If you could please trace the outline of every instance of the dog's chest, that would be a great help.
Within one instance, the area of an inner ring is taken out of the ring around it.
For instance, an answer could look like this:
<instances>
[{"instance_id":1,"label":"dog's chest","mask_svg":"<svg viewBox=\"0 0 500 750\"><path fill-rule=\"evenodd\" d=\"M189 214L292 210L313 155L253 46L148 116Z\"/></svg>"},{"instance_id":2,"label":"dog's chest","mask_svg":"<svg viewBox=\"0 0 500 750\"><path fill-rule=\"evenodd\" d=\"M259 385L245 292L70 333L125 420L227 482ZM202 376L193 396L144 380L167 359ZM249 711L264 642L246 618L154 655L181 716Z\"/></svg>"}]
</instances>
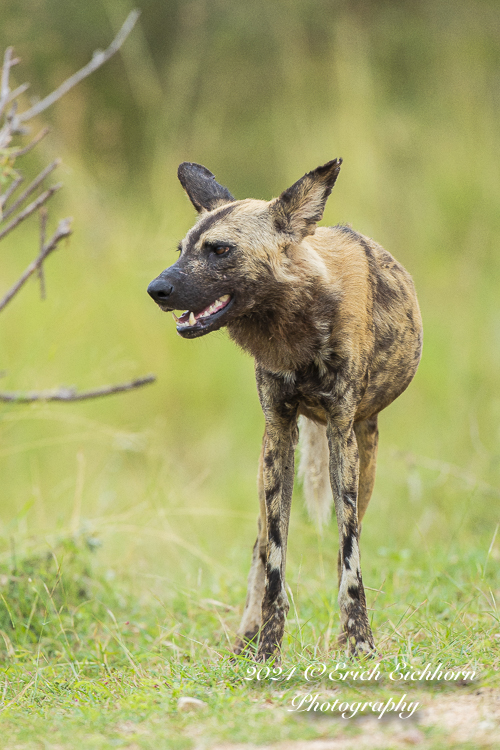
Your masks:
<instances>
[{"instance_id":1,"label":"dog's chest","mask_svg":"<svg viewBox=\"0 0 500 750\"><path fill-rule=\"evenodd\" d=\"M286 402L296 404L299 412L318 421L325 421L325 411L334 396L337 371L331 367L327 369L321 361L320 365L313 363L296 371L283 372L279 374L281 396Z\"/></svg>"}]
</instances>

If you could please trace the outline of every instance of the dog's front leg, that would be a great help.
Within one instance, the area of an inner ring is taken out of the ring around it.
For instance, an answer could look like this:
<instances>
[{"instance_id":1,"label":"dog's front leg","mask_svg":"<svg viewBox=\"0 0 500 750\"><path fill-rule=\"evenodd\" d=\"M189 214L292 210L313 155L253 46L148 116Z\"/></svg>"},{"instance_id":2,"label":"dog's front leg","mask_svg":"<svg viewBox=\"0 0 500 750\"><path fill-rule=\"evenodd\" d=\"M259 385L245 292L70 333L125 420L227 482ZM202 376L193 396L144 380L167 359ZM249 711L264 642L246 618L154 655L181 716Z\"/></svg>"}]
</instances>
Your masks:
<instances>
[{"instance_id":1,"label":"dog's front leg","mask_svg":"<svg viewBox=\"0 0 500 750\"><path fill-rule=\"evenodd\" d=\"M236 654L241 653L249 643L256 641L262 624L262 604L265 587L265 575L267 552L267 517L264 484L264 468L265 434L264 434L258 472L258 486L259 506L258 535L253 549L251 566L248 578L247 598L234 650Z\"/></svg>"},{"instance_id":2,"label":"dog's front leg","mask_svg":"<svg viewBox=\"0 0 500 750\"><path fill-rule=\"evenodd\" d=\"M262 627L257 658L263 661L275 655L280 649L284 631L285 619L289 609L289 604L285 589L285 571L287 538L293 486L294 466L294 440L292 434L292 424L283 429L267 423L264 456L264 479L267 526L267 540L264 595L262 603Z\"/></svg>"},{"instance_id":3,"label":"dog's front leg","mask_svg":"<svg viewBox=\"0 0 500 750\"><path fill-rule=\"evenodd\" d=\"M327 434L330 452L330 475L339 531L340 567L339 604L342 628L346 635L350 651L353 655L374 650L373 636L368 621L365 593L362 581L360 562L357 505L359 470L359 461L357 443L352 421L342 420L334 416L329 416L327 426Z\"/></svg>"},{"instance_id":4,"label":"dog's front leg","mask_svg":"<svg viewBox=\"0 0 500 750\"><path fill-rule=\"evenodd\" d=\"M262 624L257 659L263 661L276 655L280 648L284 631L285 619L289 609L289 604L285 589L286 547L294 477L294 450L298 439L297 420L297 407L283 401L276 383L271 379L258 378L259 395L266 419L266 428L263 451L263 479L265 499L267 538L264 597L262 603Z\"/></svg>"}]
</instances>

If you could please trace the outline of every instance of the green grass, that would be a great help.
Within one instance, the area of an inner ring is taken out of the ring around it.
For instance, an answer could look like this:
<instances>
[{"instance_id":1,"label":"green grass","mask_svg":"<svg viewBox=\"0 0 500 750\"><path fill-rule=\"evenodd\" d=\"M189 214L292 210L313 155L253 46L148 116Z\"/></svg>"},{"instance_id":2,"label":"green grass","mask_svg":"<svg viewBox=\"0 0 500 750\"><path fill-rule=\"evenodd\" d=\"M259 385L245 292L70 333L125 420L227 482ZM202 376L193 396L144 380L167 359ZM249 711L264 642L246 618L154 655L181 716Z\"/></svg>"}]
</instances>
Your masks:
<instances>
[{"instance_id":1,"label":"green grass","mask_svg":"<svg viewBox=\"0 0 500 750\"><path fill-rule=\"evenodd\" d=\"M495 581L484 556L470 555L468 559L444 554L430 565L418 564L407 551L380 551L387 569L382 592L367 591L380 655L377 661L380 678L364 684L350 676L341 680L342 672L374 669L373 661L346 663L342 653L334 650L338 619L333 592L307 569L293 567L289 579L294 601L285 638L282 668L269 673L284 679L272 681L265 666L260 673L249 658L231 659L230 648L245 591L239 574L214 574L208 585L171 590L161 599L144 583L140 594L123 574L103 566L96 537L84 535L54 539L40 550L27 544L18 550L12 539L2 557L0 619L3 643L0 676L3 747L39 748L41 736L47 747L87 747L191 748L201 736L205 741L268 742L285 739L343 737L363 731L362 715L352 720L290 710L298 693L323 694L325 700L346 702L385 701L405 695L425 706L431 697L470 693L480 686L498 686L499 657L498 616L491 596ZM399 676L402 662L420 670L429 663L476 673L473 679L417 683L389 678ZM189 714L177 708L179 697L199 698L207 705ZM424 747L442 747L439 729L423 728ZM380 567L367 560L367 576L381 575ZM326 674L316 679L310 669L325 663Z\"/></svg>"}]
</instances>

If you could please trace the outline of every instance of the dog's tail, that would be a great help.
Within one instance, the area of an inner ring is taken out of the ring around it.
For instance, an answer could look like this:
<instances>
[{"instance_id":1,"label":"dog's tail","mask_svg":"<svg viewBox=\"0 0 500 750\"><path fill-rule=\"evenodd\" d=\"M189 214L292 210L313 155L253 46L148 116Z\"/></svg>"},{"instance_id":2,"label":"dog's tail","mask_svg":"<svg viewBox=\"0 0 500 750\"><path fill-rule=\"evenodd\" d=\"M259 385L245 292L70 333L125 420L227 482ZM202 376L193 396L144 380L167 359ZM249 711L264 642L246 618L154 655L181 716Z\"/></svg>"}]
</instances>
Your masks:
<instances>
[{"instance_id":1,"label":"dog's tail","mask_svg":"<svg viewBox=\"0 0 500 750\"><path fill-rule=\"evenodd\" d=\"M330 519L333 499L329 475L329 452L326 434L326 427L315 423L308 418L300 416L300 456L298 474L303 483L306 506L311 519L320 527Z\"/></svg>"}]
</instances>

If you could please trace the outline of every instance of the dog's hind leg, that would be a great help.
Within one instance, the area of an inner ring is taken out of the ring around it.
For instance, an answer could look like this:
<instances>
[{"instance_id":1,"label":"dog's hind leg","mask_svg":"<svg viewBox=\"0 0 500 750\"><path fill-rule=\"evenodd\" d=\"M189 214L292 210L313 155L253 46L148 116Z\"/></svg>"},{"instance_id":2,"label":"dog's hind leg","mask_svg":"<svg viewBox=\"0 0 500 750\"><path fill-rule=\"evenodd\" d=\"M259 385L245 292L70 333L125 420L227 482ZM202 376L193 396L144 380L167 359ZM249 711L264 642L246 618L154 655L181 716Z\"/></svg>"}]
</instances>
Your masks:
<instances>
[{"instance_id":1,"label":"dog's hind leg","mask_svg":"<svg viewBox=\"0 0 500 750\"><path fill-rule=\"evenodd\" d=\"M265 572L267 541L267 526L263 469L265 434L259 461L258 478L257 477L260 512L258 523L258 535L253 550L252 561L248 579L247 597L241 622L238 631L238 635L234 650L236 654L240 653L249 642L255 642L262 623L262 604L265 588Z\"/></svg>"},{"instance_id":2,"label":"dog's hind leg","mask_svg":"<svg viewBox=\"0 0 500 750\"><path fill-rule=\"evenodd\" d=\"M358 527L358 541L361 534L361 524L372 494L375 480L378 440L377 416L353 424L357 442L359 455L359 481L357 507ZM339 548L337 563L338 586L340 590L342 572L342 565L341 552ZM338 646L345 646L347 639L346 633L343 629L338 639Z\"/></svg>"},{"instance_id":3,"label":"dog's hind leg","mask_svg":"<svg viewBox=\"0 0 500 750\"><path fill-rule=\"evenodd\" d=\"M339 604L342 629L346 635L351 653L368 652L374 650L374 643L368 620L360 563L357 502L359 473L359 458L355 431L353 427L335 417L328 420L327 433L330 451L330 474L338 525L341 564L339 594Z\"/></svg>"},{"instance_id":4,"label":"dog's hind leg","mask_svg":"<svg viewBox=\"0 0 500 750\"><path fill-rule=\"evenodd\" d=\"M357 511L359 532L361 530L361 523L369 503L373 490L375 480L378 444L378 434L377 415L373 417L354 424L354 429L356 436L359 454L359 480L358 503Z\"/></svg>"},{"instance_id":5,"label":"dog's hind leg","mask_svg":"<svg viewBox=\"0 0 500 750\"><path fill-rule=\"evenodd\" d=\"M358 526L358 535L361 536L361 527L362 521L372 495L375 480L378 444L378 419L377 415L371 418L361 421L354 424L354 431L356 435L359 455L359 482L357 508ZM342 570L341 561L341 553L339 549L337 565L338 583L340 588L340 583Z\"/></svg>"}]
</instances>

